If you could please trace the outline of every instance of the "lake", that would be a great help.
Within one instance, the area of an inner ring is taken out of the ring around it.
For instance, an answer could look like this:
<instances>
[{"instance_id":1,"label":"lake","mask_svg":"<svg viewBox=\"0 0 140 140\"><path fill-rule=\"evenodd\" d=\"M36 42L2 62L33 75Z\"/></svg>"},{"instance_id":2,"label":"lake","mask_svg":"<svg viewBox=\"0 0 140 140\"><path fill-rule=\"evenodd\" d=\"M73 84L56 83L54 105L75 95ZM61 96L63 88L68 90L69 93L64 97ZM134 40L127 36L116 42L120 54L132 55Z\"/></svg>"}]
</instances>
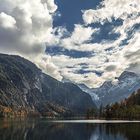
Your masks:
<instances>
[{"instance_id":1,"label":"lake","mask_svg":"<svg viewBox=\"0 0 140 140\"><path fill-rule=\"evenodd\" d=\"M139 140L140 138L140 122L136 122L118 121L102 121L98 120L92 121L48 121L44 119L24 120L9 120L3 119L5 120L0 120L0 140Z\"/></svg>"}]
</instances>

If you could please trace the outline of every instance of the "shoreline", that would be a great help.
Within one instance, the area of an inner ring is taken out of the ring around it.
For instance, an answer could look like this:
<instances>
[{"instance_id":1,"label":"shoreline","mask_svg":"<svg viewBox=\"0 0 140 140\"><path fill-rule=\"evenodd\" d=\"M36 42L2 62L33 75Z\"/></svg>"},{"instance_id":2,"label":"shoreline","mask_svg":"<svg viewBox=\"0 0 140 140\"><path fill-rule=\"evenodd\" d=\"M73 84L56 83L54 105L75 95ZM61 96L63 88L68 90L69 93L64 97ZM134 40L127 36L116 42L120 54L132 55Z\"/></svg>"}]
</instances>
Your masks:
<instances>
[{"instance_id":1,"label":"shoreline","mask_svg":"<svg viewBox=\"0 0 140 140\"><path fill-rule=\"evenodd\" d=\"M140 120L50 120L50 122L57 123L96 123L94 124L98 123L96 124L102 123L100 124L105 123L140 123Z\"/></svg>"}]
</instances>

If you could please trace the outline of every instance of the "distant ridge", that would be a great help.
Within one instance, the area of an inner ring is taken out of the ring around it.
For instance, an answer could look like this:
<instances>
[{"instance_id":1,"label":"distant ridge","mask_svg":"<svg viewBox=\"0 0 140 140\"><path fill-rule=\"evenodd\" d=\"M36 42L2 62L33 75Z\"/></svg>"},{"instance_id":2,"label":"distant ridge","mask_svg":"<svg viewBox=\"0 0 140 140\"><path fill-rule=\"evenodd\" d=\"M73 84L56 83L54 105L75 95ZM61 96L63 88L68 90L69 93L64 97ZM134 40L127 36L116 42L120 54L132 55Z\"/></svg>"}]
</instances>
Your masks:
<instances>
[{"instance_id":1,"label":"distant ridge","mask_svg":"<svg viewBox=\"0 0 140 140\"><path fill-rule=\"evenodd\" d=\"M135 91L140 88L140 76L135 73L127 71L125 71L117 78L115 79L118 79L118 82L115 84L112 83L112 81L108 81L104 82L102 86L98 88L91 88L91 89L83 85L79 85L79 86L81 89L89 94L98 107L100 107L100 105L106 106L106 105L121 101L122 100L128 97Z\"/></svg>"}]
</instances>

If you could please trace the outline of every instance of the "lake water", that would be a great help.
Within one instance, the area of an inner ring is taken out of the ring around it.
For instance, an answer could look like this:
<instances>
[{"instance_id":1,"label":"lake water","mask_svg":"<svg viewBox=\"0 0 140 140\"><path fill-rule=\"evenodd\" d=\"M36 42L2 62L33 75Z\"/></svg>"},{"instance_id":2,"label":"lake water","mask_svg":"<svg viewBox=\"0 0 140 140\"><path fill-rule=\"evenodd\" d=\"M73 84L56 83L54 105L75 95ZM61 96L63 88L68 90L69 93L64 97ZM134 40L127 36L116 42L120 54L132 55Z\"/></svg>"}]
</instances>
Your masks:
<instances>
[{"instance_id":1,"label":"lake water","mask_svg":"<svg viewBox=\"0 0 140 140\"><path fill-rule=\"evenodd\" d=\"M49 121L41 119L42 120L0 120L0 140L140 140L140 122L133 122L113 121L115 122L109 121L59 121Z\"/></svg>"}]
</instances>

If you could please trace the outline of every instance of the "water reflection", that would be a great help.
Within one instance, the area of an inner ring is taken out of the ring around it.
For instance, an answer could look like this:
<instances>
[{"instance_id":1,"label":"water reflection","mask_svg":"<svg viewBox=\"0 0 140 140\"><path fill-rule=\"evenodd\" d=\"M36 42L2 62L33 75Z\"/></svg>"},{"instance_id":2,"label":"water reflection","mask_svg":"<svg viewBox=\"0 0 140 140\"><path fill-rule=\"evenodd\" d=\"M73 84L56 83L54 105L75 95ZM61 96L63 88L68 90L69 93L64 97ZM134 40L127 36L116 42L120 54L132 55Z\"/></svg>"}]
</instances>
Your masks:
<instances>
[{"instance_id":1,"label":"water reflection","mask_svg":"<svg viewBox=\"0 0 140 140\"><path fill-rule=\"evenodd\" d=\"M1 120L0 123L0 140L139 140L140 138L140 125L139 123L119 124L101 124L71 123L54 123L43 120L13 120Z\"/></svg>"}]
</instances>

